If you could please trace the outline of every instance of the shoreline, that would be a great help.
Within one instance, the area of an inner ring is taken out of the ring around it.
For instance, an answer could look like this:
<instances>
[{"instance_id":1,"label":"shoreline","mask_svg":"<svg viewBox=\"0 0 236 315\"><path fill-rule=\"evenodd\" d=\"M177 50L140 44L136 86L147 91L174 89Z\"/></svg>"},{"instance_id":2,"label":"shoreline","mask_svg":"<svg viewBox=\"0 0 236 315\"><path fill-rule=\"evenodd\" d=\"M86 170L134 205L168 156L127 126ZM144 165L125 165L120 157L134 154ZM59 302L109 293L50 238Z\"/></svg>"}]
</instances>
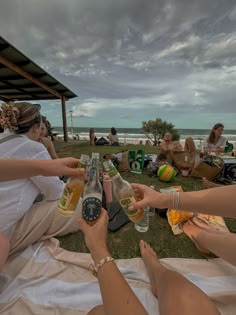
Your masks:
<instances>
[{"instance_id":1,"label":"shoreline","mask_svg":"<svg viewBox=\"0 0 236 315\"><path fill-rule=\"evenodd\" d=\"M145 142L149 140L148 139L144 134L126 133L121 133L118 133L118 136L120 144L124 145L128 144L139 145L149 145ZM181 134L179 142L184 148L185 140L188 137L192 137L194 142L197 149L201 149L202 146L206 140L208 136L209 135L202 135L196 134L198 135ZM84 131L80 131L82 132L73 132L75 133L68 132L68 138L71 140L75 139L73 140L89 141L89 133ZM234 148L236 148L236 134L232 134L228 135L227 134L223 134L223 135L229 142L233 144ZM64 137L62 132L55 129L53 132L56 136L59 139L63 139L63 136ZM107 139L107 133L101 132L97 132L96 135L97 139L101 138L102 137L106 139Z\"/></svg>"},{"instance_id":2,"label":"shoreline","mask_svg":"<svg viewBox=\"0 0 236 315\"><path fill-rule=\"evenodd\" d=\"M141 145L145 145L148 138L146 137L137 137L123 136L119 136L119 143L125 146L126 144ZM69 131L68 133L68 137L70 140L74 140L89 141L89 135L84 133L77 134L73 134L73 136ZM205 140L201 139L194 139L194 143L195 143L197 149L200 149ZM102 137L106 138L104 135L104 134L97 133L96 135L98 139ZM185 138L181 138L179 141L184 148ZM58 139L63 139L63 134L57 134L56 137ZM235 143L233 143L234 145L235 147Z\"/></svg>"}]
</instances>

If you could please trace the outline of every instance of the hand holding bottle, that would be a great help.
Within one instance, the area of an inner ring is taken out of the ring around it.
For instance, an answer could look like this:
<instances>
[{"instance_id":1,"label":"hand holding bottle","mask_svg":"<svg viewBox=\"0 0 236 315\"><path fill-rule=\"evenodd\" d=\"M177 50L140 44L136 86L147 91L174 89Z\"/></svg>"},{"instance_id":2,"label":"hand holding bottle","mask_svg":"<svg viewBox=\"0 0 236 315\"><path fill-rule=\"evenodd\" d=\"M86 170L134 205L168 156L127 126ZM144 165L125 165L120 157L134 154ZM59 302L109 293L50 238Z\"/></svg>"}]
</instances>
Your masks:
<instances>
[{"instance_id":1,"label":"hand holding bottle","mask_svg":"<svg viewBox=\"0 0 236 315\"><path fill-rule=\"evenodd\" d=\"M114 194L115 194L120 204L131 221L136 222L138 222L142 220L144 216L144 209L142 208L136 209L130 209L129 207L135 200L135 194L129 182L128 182L123 179L118 171L110 160L108 160L103 163L105 169L108 173L112 181Z\"/></svg>"},{"instance_id":2,"label":"hand holding bottle","mask_svg":"<svg viewBox=\"0 0 236 315\"><path fill-rule=\"evenodd\" d=\"M138 197L137 199L140 200L135 202L129 207L130 210L135 209L143 208L148 206L149 207L164 208L168 207L169 199L168 194L165 194L157 192L151 188L145 185L137 184L133 183L131 185L135 192Z\"/></svg>"},{"instance_id":3,"label":"hand holding bottle","mask_svg":"<svg viewBox=\"0 0 236 315\"><path fill-rule=\"evenodd\" d=\"M99 176L98 159L96 158L92 158L92 161L90 169L88 175L88 180L84 188L83 195L83 204L82 213L83 217L90 225L94 225L99 218L101 213L102 197L103 190L100 181Z\"/></svg>"},{"instance_id":4,"label":"hand holding bottle","mask_svg":"<svg viewBox=\"0 0 236 315\"><path fill-rule=\"evenodd\" d=\"M67 182L62 195L59 201L58 206L59 213L64 216L72 216L74 213L84 188L85 182L85 175L82 177L77 178L73 176L71 176ZM78 169L83 170L83 173L85 173L85 169L87 165L89 160L89 156L85 155L81 155L81 157L77 166ZM81 173L82 175L82 170Z\"/></svg>"},{"instance_id":5,"label":"hand holding bottle","mask_svg":"<svg viewBox=\"0 0 236 315\"><path fill-rule=\"evenodd\" d=\"M92 257L95 262L100 259L106 257L108 252L106 242L107 244L107 233L108 219L108 215L106 210L102 208L100 217L98 221L92 226L87 223L84 219L80 218L78 222L83 233L84 233L86 245L90 251Z\"/></svg>"},{"instance_id":6,"label":"hand holding bottle","mask_svg":"<svg viewBox=\"0 0 236 315\"><path fill-rule=\"evenodd\" d=\"M76 178L84 177L85 173L84 169L80 169L76 167L80 162L80 160L75 158L69 157L68 158L64 158L51 160L40 161L41 165L41 175L46 176L68 176Z\"/></svg>"}]
</instances>

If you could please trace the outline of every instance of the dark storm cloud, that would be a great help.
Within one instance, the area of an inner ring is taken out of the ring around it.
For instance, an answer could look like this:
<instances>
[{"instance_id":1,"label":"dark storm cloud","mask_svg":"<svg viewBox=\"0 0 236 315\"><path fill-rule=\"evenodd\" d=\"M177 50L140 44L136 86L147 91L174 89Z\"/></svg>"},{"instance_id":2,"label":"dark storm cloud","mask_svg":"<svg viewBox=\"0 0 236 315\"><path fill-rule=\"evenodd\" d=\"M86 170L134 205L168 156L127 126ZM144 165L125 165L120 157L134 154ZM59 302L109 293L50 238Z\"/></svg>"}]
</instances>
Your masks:
<instances>
[{"instance_id":1,"label":"dark storm cloud","mask_svg":"<svg viewBox=\"0 0 236 315\"><path fill-rule=\"evenodd\" d=\"M129 108L130 104L129 99L133 100L131 107L150 106L150 116L158 109L162 112L175 112L178 107L178 113L189 111L210 113L214 109L214 113L235 113L234 101L236 97L236 6L235 0L198 0L160 0L119 0L70 0L66 1L58 0L45 1L31 0L9 0L0 4L0 28L3 36L77 93L80 97L80 106L86 110L88 104L92 104L94 98L98 98L100 106L92 109L93 116L102 108L102 102L111 106L120 106L120 101L124 102L124 107ZM79 115L84 116L80 108ZM118 116L131 116L127 114Z\"/></svg>"}]
</instances>

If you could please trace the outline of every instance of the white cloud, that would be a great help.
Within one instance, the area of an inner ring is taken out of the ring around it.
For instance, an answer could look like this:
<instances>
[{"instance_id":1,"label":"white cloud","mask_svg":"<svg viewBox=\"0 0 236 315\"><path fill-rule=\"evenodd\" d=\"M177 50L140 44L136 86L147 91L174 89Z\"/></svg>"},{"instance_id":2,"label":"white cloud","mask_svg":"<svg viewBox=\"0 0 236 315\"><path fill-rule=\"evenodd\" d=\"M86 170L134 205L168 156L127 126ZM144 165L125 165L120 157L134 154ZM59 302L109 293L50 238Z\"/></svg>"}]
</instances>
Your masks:
<instances>
[{"instance_id":1,"label":"white cloud","mask_svg":"<svg viewBox=\"0 0 236 315\"><path fill-rule=\"evenodd\" d=\"M173 44L169 47L163 50L159 53L156 55L156 59L170 57L168 56L174 55L178 55L178 53L182 53L188 49L189 50L191 50L195 48L200 45L201 45L202 40L199 36L193 35L192 35L185 41L178 41Z\"/></svg>"},{"instance_id":2,"label":"white cloud","mask_svg":"<svg viewBox=\"0 0 236 315\"><path fill-rule=\"evenodd\" d=\"M208 43L205 50L201 52L198 56L195 57L194 62L196 64L203 64L207 63L218 62L223 65L226 64L226 65L232 63L231 58L235 58L235 62L236 60L235 52L236 50L236 33L227 34L223 33L214 37L212 41Z\"/></svg>"},{"instance_id":3,"label":"white cloud","mask_svg":"<svg viewBox=\"0 0 236 315\"><path fill-rule=\"evenodd\" d=\"M73 111L73 117L85 117L87 118L96 117L96 113L101 109L106 108L106 105L98 102L100 101L96 100L97 101L91 101L87 100L89 101L78 105L73 105L72 109Z\"/></svg>"},{"instance_id":4,"label":"white cloud","mask_svg":"<svg viewBox=\"0 0 236 315\"><path fill-rule=\"evenodd\" d=\"M129 65L130 68L135 69L139 71L142 70L147 71L148 69L151 65L152 64L148 61L141 61L143 62L139 62L132 64Z\"/></svg>"}]
</instances>

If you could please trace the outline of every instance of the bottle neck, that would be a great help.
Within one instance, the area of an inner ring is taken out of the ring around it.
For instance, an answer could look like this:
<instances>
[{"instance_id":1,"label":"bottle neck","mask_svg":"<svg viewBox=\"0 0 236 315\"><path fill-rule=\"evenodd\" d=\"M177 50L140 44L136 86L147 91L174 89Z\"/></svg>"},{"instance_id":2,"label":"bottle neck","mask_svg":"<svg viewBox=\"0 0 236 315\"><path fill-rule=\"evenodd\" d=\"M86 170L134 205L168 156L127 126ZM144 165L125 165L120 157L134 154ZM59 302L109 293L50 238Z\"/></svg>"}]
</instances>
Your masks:
<instances>
[{"instance_id":1,"label":"bottle neck","mask_svg":"<svg viewBox=\"0 0 236 315\"><path fill-rule=\"evenodd\" d=\"M97 166L96 165L92 165L89 171L89 176L88 181L91 182L95 182L99 181L99 171Z\"/></svg>"},{"instance_id":2,"label":"bottle neck","mask_svg":"<svg viewBox=\"0 0 236 315\"><path fill-rule=\"evenodd\" d=\"M115 184L119 184L123 182L123 180L120 174L119 173L117 174L115 175L117 176L111 177L112 182Z\"/></svg>"}]
</instances>

